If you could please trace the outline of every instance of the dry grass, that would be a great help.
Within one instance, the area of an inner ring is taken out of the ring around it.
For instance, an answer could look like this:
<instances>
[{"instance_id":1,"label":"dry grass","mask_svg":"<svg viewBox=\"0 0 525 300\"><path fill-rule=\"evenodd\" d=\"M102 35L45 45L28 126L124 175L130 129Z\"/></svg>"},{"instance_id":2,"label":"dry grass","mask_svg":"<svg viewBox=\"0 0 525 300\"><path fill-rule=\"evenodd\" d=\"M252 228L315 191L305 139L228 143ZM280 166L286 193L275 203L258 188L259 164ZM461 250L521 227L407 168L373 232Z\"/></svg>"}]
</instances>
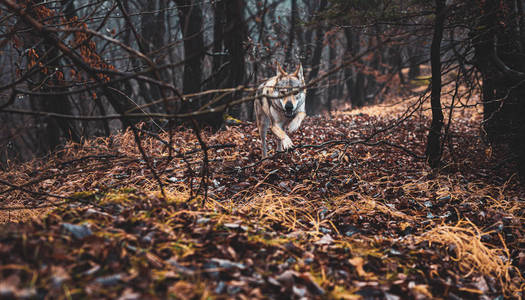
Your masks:
<instances>
[{"instance_id":1,"label":"dry grass","mask_svg":"<svg viewBox=\"0 0 525 300\"><path fill-rule=\"evenodd\" d=\"M478 273L493 277L499 280L505 295L510 296L519 297L519 293L523 292L525 287L524 279L520 274L520 270L511 265L510 254L501 236L499 236L503 247L499 247L482 242L482 237L494 233L490 231L486 232L481 231L476 225L469 221L460 220L456 225L439 225L427 231L415 239L419 242L427 242L431 245L432 243L447 246L454 251L456 257L452 257L458 264L465 277ZM511 278L510 272L515 272L518 276L519 282L515 282Z\"/></svg>"},{"instance_id":2,"label":"dry grass","mask_svg":"<svg viewBox=\"0 0 525 300\"><path fill-rule=\"evenodd\" d=\"M412 221L418 220L415 216L411 216L382 203L373 197L364 193L351 192L344 195L336 197L330 201L335 208L337 214L364 215L373 215L379 213L381 213L393 219Z\"/></svg>"},{"instance_id":3,"label":"dry grass","mask_svg":"<svg viewBox=\"0 0 525 300\"><path fill-rule=\"evenodd\" d=\"M247 197L241 202L228 200L221 203L221 206L232 213L236 213L257 219L263 224L268 223L278 223L292 231L300 228L305 229L298 220L299 216L303 216L315 210L315 201L310 201L299 195L284 195L277 192L270 188L261 192Z\"/></svg>"},{"instance_id":4,"label":"dry grass","mask_svg":"<svg viewBox=\"0 0 525 300\"><path fill-rule=\"evenodd\" d=\"M514 224L524 220L524 203L515 179L511 178L502 185L479 177L450 172L434 173L423 163L390 148L356 146L347 148L343 145L319 150L302 149L269 162L269 166L262 165L237 173L244 177L236 181L237 174L228 171L232 168L248 165L260 156L256 127L243 125L213 134L202 132L209 145L236 143L236 148L210 151L211 171L209 198L205 207L201 207L202 195L186 203L191 196L186 163L180 159L174 159L163 165L168 150L156 140L145 136L142 144L156 166L166 187L167 203L187 204L184 209L173 212L164 225L168 231L178 215L185 214L214 220L218 225L235 222L264 228L287 240L299 240L292 233L300 233L303 243L317 243L329 232L332 239L318 244L344 245L353 255L383 257L398 265L402 264L395 255L388 256L388 247L396 246L410 261L410 249L421 246L412 242L436 244L454 250L453 258L464 276L483 274L497 279L506 295L518 297L525 287L525 281L511 264L511 256L519 242L511 241L507 243L494 232L481 230L478 226L492 225L496 218L470 219L474 222L456 220L480 213L510 219L517 232L523 233L523 226ZM68 196L80 193L97 193L97 204L135 205L135 199L122 189L135 190L142 200L161 198L158 187L137 149L132 133L127 131L107 139L86 140L82 145L67 145L63 151L46 159L16 165L8 172L0 173L0 179L36 191ZM418 101L416 96L396 105L379 105L333 114L334 124L324 118L313 118L305 120L311 133L293 137L303 144L318 144L326 140L360 137L362 127L395 123L408 107ZM424 119L428 112L424 111L411 117L413 126L385 133L379 138L405 145L422 153L418 147L424 139ZM174 131L173 144L181 152L192 151L188 158L197 177L202 162L197 141L191 131ZM2 195L2 207L21 207L30 201L47 204L61 201L48 197L36 197L23 191L13 190ZM0 211L0 223L22 221L43 215L49 208ZM471 150L480 144L470 143L463 148L461 167L473 163L473 159L490 159L471 155ZM348 235L338 231L348 225L356 227L356 235ZM308 171L292 173L285 170L294 164ZM457 212L457 218L448 218L449 207ZM330 130L321 130L323 126L332 126L337 135ZM479 114L474 107L470 114L479 119ZM493 245L483 242L488 235ZM192 183L195 192L199 177ZM319 192L321 188L336 191ZM99 158L113 154L111 159ZM430 211L435 217L426 217ZM368 115L360 120L360 114Z\"/></svg>"}]
</instances>

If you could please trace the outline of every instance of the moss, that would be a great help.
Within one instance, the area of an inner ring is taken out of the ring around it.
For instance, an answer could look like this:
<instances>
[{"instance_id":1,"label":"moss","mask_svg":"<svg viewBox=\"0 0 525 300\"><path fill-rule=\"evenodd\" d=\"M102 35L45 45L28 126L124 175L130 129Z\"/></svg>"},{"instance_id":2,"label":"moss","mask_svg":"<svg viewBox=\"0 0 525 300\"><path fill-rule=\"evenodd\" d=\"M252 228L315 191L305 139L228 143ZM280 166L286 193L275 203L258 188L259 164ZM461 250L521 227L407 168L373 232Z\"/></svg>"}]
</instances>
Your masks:
<instances>
[{"instance_id":1,"label":"moss","mask_svg":"<svg viewBox=\"0 0 525 300\"><path fill-rule=\"evenodd\" d=\"M417 76L417 77L411 80L410 83L411 85L420 86L427 86L430 84L431 80L431 76Z\"/></svg>"}]
</instances>

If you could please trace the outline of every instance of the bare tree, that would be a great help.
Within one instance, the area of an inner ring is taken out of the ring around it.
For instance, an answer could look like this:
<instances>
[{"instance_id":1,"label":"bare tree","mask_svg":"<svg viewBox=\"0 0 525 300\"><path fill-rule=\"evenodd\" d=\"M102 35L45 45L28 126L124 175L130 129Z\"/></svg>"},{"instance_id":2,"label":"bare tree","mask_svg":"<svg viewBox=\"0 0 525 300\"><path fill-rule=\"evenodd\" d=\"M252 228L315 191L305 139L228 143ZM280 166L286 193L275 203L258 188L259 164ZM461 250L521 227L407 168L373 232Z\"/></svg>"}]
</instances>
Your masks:
<instances>
[{"instance_id":1,"label":"bare tree","mask_svg":"<svg viewBox=\"0 0 525 300\"><path fill-rule=\"evenodd\" d=\"M443 35L444 22L446 17L445 0L436 0L436 17L434 25L434 33L431 48L432 85L431 101L432 115L432 121L427 141L426 154L428 163L434 168L439 166L441 157L441 132L443 125L443 114L441 106L441 90L442 86L441 75L441 42Z\"/></svg>"},{"instance_id":2,"label":"bare tree","mask_svg":"<svg viewBox=\"0 0 525 300\"><path fill-rule=\"evenodd\" d=\"M308 75L308 79L311 80L315 79L318 76L320 68L322 54L324 47L324 27L322 24L323 20L319 23L316 30L315 41L315 46L311 61L310 62L311 70ZM315 95L319 91L315 88L311 88L307 90L306 99L306 111L308 115L316 114L319 110L321 99ZM327 0L321 0L318 10L318 14L320 14L326 9L328 4Z\"/></svg>"}]
</instances>

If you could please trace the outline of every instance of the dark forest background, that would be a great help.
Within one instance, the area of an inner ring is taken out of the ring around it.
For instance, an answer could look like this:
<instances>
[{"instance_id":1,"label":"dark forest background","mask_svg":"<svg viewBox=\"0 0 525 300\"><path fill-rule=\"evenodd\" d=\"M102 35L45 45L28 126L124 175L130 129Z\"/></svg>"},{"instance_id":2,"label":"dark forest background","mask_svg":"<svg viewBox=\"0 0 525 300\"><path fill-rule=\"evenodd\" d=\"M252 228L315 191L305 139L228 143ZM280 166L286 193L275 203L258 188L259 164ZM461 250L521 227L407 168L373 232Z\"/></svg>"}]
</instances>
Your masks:
<instances>
[{"instance_id":1,"label":"dark forest background","mask_svg":"<svg viewBox=\"0 0 525 300\"><path fill-rule=\"evenodd\" d=\"M307 92L306 107L310 115L380 103L395 95L407 95L413 92L406 86L429 85L420 98L431 104L432 122L428 128L426 154L428 163L434 167L440 166L443 149L450 140L447 129L454 118L445 119L443 112L470 106L477 106L483 113L480 131L488 146L509 148L509 155L504 159L517 163L521 174L525 174L525 23L524 0L413 1L407 0L380 1L316 0L218 0L214 1L180 0L85 1L81 0L31 1L0 0L0 165L7 170L10 162L40 157L70 140L78 142L93 136L108 136L125 127L153 133L181 126L210 127L218 131L226 122L253 121L253 101L257 86L275 73L275 63L280 62L289 71L300 63L304 66ZM441 101L446 92L452 101Z\"/></svg>"}]
</instances>

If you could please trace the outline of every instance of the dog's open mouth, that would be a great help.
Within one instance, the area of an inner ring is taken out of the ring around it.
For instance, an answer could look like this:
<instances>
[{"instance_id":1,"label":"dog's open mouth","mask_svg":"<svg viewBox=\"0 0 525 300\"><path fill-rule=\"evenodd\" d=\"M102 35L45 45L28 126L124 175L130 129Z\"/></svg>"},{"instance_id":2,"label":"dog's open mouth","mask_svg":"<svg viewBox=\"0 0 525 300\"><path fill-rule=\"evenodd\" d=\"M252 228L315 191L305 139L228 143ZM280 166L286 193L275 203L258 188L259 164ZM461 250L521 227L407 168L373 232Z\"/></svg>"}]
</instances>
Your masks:
<instances>
[{"instance_id":1,"label":"dog's open mouth","mask_svg":"<svg viewBox=\"0 0 525 300\"><path fill-rule=\"evenodd\" d=\"M289 111L285 110L284 115L289 118L292 118L295 114L295 113L293 110Z\"/></svg>"}]
</instances>

